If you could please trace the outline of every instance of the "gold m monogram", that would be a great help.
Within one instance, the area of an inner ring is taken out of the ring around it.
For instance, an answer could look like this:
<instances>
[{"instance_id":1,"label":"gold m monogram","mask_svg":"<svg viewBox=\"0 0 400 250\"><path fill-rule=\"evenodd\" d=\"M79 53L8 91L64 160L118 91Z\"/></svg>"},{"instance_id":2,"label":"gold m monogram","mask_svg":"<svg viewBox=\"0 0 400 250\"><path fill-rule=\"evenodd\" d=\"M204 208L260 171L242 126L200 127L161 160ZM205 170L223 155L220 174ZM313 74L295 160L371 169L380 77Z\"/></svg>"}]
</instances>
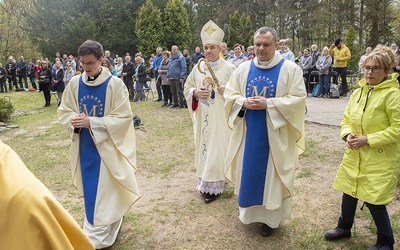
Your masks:
<instances>
[{"instance_id":1,"label":"gold m monogram","mask_svg":"<svg viewBox=\"0 0 400 250\"><path fill-rule=\"evenodd\" d=\"M90 112L88 112L87 105L88 104L83 104L84 113L88 116L96 116L96 113L97 105L92 105L92 110L91 108Z\"/></svg>"},{"instance_id":2,"label":"gold m monogram","mask_svg":"<svg viewBox=\"0 0 400 250\"><path fill-rule=\"evenodd\" d=\"M258 92L257 86L252 86L253 88L252 96L261 96L266 97L267 93L266 94L268 86L263 86L263 88L260 94Z\"/></svg>"}]
</instances>

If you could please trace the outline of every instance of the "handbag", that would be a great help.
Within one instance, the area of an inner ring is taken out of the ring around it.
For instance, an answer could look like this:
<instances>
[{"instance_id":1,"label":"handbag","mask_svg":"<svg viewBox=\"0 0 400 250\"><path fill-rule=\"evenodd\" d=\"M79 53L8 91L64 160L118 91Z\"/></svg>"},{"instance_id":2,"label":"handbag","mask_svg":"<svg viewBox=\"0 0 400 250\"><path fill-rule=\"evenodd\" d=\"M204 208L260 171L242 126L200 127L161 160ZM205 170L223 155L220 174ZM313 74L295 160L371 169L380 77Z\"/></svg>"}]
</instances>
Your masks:
<instances>
[{"instance_id":1,"label":"handbag","mask_svg":"<svg viewBox=\"0 0 400 250\"><path fill-rule=\"evenodd\" d=\"M40 78L39 79L38 81L40 85L50 84L48 83L50 83L50 79L48 78L42 78L44 79Z\"/></svg>"},{"instance_id":2,"label":"handbag","mask_svg":"<svg viewBox=\"0 0 400 250\"><path fill-rule=\"evenodd\" d=\"M52 87L52 91L57 91L58 87L58 83L54 83L53 81Z\"/></svg>"}]
</instances>

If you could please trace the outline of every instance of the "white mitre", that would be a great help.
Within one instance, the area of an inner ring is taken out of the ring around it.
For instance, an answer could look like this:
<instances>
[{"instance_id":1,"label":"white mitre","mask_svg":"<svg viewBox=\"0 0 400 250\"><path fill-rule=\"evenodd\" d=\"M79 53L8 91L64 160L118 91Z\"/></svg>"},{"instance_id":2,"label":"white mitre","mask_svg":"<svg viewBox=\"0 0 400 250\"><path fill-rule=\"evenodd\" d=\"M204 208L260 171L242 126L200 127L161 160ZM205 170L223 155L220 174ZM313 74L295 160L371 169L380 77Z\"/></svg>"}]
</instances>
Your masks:
<instances>
[{"instance_id":1,"label":"white mitre","mask_svg":"<svg viewBox=\"0 0 400 250\"><path fill-rule=\"evenodd\" d=\"M221 44L222 42L224 37L224 33L222 29L215 24L212 20L209 20L203 27L201 31L201 37L203 45L210 44L222 45Z\"/></svg>"}]
</instances>

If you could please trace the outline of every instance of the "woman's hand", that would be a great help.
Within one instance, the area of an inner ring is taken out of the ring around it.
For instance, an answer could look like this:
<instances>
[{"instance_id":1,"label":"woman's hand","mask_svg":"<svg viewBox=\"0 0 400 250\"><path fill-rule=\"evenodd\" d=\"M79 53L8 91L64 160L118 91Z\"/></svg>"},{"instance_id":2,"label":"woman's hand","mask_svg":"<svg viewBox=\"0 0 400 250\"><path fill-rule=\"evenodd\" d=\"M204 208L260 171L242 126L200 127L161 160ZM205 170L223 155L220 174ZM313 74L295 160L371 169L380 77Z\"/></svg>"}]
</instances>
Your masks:
<instances>
[{"instance_id":1,"label":"woman's hand","mask_svg":"<svg viewBox=\"0 0 400 250\"><path fill-rule=\"evenodd\" d=\"M346 139L346 146L351 149L355 149L355 150L365 146L368 145L368 140L367 136L358 136L354 134L349 134Z\"/></svg>"}]
</instances>

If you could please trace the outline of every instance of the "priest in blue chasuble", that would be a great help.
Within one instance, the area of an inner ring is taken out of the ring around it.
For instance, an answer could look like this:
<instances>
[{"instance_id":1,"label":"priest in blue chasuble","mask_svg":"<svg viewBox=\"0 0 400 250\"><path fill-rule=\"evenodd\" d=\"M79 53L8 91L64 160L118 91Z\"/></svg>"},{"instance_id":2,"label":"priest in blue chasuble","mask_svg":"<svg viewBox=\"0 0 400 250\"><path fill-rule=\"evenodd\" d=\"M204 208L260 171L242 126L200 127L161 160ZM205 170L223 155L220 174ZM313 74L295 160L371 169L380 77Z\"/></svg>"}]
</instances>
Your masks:
<instances>
[{"instance_id":1,"label":"priest in blue chasuble","mask_svg":"<svg viewBox=\"0 0 400 250\"><path fill-rule=\"evenodd\" d=\"M109 247L114 243L122 223L123 216L128 212L133 203L140 198L139 190L135 175L136 169L136 152L135 137L128 91L122 80L114 76L108 71L101 67L103 56L103 49L101 44L95 41L87 40L77 49L81 65L84 70L83 74L73 77L65 89L58 113L58 117L61 123L67 130L72 141L70 152L70 166L72 171L73 185L77 188L78 194L84 197L85 215L83 230L98 249Z\"/></svg>"},{"instance_id":2,"label":"priest in blue chasuble","mask_svg":"<svg viewBox=\"0 0 400 250\"><path fill-rule=\"evenodd\" d=\"M254 37L254 44L255 58L240 65L231 77L224 92L225 108L229 126L233 129L227 152L226 163L227 167L226 176L235 186L235 192L238 196L239 218L243 224L261 223L261 236L269 237L278 226L282 220L290 219L292 204L295 170L298 165L298 155L304 151L304 120L306 92L301 69L295 63L283 58L277 50L279 40L276 32L273 28L263 27L256 31Z\"/></svg>"}]
</instances>

